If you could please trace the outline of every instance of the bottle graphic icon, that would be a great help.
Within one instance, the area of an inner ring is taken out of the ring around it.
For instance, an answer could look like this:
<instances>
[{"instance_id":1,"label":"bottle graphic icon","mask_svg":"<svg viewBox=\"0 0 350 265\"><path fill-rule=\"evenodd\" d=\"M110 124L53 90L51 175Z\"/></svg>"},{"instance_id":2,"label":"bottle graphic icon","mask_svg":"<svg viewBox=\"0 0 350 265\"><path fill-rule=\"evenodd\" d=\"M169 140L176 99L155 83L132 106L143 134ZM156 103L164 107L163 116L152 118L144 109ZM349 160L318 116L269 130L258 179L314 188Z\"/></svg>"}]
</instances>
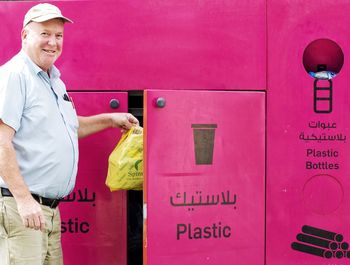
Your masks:
<instances>
[{"instance_id":1,"label":"bottle graphic icon","mask_svg":"<svg viewBox=\"0 0 350 265\"><path fill-rule=\"evenodd\" d=\"M339 45L334 41L327 39L317 39L309 44L304 51L303 58L303 64L306 71L309 75L315 79L313 85L313 109L315 113L327 114L332 112L333 108L333 89L334 87L332 79L338 75L344 63L344 55Z\"/></svg>"},{"instance_id":2,"label":"bottle graphic icon","mask_svg":"<svg viewBox=\"0 0 350 265\"><path fill-rule=\"evenodd\" d=\"M326 79L324 80L316 78L314 82L314 112L317 113L330 113L332 112L333 104L333 84L331 79Z\"/></svg>"}]
</instances>

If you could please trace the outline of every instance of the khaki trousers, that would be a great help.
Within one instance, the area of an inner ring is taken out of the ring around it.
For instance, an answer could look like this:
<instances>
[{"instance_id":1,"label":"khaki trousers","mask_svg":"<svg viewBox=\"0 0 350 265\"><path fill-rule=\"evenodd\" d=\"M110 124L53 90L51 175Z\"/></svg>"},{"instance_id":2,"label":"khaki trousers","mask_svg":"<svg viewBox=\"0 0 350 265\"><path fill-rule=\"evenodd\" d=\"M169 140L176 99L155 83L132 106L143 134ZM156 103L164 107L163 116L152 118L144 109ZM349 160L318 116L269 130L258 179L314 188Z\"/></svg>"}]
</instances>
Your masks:
<instances>
[{"instance_id":1,"label":"khaki trousers","mask_svg":"<svg viewBox=\"0 0 350 265\"><path fill-rule=\"evenodd\" d=\"M60 216L58 208L52 209L49 207L41 205L45 219L45 231L36 230L27 228L23 225L22 221L18 213L16 203L13 197L2 197L0 193L0 265L63 265L61 242L61 227Z\"/></svg>"}]
</instances>

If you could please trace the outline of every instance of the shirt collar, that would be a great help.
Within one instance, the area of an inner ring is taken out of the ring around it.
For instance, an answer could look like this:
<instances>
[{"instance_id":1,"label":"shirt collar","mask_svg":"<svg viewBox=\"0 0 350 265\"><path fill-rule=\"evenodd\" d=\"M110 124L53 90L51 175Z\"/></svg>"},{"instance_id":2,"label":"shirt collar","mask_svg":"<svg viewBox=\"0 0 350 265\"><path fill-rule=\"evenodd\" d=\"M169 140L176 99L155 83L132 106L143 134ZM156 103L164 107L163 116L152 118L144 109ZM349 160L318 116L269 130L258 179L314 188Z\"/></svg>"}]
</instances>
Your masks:
<instances>
[{"instance_id":1,"label":"shirt collar","mask_svg":"<svg viewBox=\"0 0 350 265\"><path fill-rule=\"evenodd\" d=\"M34 63L26 53L22 50L21 50L19 54L27 63L32 70L38 75L40 72L45 73L38 65ZM60 72L54 65L49 69L50 77L53 78L59 78L60 76Z\"/></svg>"}]
</instances>

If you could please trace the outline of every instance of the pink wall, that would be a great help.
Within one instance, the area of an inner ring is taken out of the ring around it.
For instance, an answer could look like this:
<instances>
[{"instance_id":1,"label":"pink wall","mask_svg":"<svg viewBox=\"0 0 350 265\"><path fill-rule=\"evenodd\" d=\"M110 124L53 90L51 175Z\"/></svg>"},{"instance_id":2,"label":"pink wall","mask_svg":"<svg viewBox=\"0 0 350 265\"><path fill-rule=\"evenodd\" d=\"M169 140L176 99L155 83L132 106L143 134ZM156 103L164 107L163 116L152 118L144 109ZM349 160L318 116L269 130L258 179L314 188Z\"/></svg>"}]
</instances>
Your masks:
<instances>
[{"instance_id":1,"label":"pink wall","mask_svg":"<svg viewBox=\"0 0 350 265\"><path fill-rule=\"evenodd\" d=\"M126 90L152 88L169 89L262 89L266 87L265 2L261 0L252 2L240 1L195 1L175 0L167 1L149 0L139 1L55 1L65 15L76 23L66 26L64 52L58 64L69 89L81 89L85 90L108 89ZM0 26L2 37L2 46L7 48L0 51L0 65L19 49L22 18L27 10L35 2L0 2L0 16L3 22Z\"/></svg>"}]
</instances>

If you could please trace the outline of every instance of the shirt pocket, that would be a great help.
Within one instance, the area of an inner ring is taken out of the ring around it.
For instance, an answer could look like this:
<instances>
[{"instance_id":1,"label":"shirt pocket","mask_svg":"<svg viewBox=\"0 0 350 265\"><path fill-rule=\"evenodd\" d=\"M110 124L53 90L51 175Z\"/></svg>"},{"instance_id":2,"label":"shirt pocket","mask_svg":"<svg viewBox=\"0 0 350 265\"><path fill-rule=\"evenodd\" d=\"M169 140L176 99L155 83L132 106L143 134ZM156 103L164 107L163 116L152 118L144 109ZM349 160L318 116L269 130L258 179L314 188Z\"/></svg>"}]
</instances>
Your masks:
<instances>
[{"instance_id":1,"label":"shirt pocket","mask_svg":"<svg viewBox=\"0 0 350 265\"><path fill-rule=\"evenodd\" d=\"M74 133L78 133L77 132L79 125L77 114L75 109L74 104L71 98L69 100L62 100L61 103L62 112L64 119L66 123L69 127Z\"/></svg>"}]
</instances>

